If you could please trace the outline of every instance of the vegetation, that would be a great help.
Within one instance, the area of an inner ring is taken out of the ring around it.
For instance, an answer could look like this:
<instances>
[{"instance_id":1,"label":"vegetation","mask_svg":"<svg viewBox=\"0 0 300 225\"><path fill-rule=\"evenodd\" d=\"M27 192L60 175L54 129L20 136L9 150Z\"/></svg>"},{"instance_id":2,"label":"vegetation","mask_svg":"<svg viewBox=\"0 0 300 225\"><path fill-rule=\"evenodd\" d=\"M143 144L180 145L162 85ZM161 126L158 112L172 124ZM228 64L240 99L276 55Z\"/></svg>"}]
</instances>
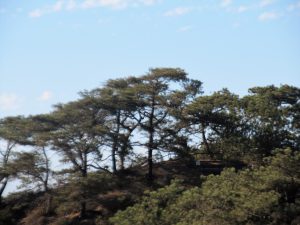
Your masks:
<instances>
[{"instance_id":1,"label":"vegetation","mask_svg":"<svg viewBox=\"0 0 300 225\"><path fill-rule=\"evenodd\" d=\"M122 225L133 224L142 225L235 224L300 224L300 89L289 85L260 87L251 88L248 95L241 97L224 89L209 95L203 95L201 81L189 79L186 72L178 68L156 68L141 76L110 80L102 87L80 93L80 98L75 101L54 106L54 110L48 114L28 116L9 117L0 119L0 224L101 224ZM20 191L2 197L8 183L16 179L21 182ZM200 160L200 166L195 164Z\"/></svg>"},{"instance_id":2,"label":"vegetation","mask_svg":"<svg viewBox=\"0 0 300 225\"><path fill-rule=\"evenodd\" d=\"M203 182L200 187L186 188L176 181L170 185L153 192L147 193L140 202L118 213L110 219L111 223L121 225L138 224L157 225L155 224L171 225L176 224L180 225L203 224L299 224L300 207L298 194L300 182L299 165L300 153L294 153L289 149L279 151L273 156L265 159L264 165L258 168L242 170L238 172L233 169L227 169L217 176L211 175L202 178Z\"/></svg>"}]
</instances>

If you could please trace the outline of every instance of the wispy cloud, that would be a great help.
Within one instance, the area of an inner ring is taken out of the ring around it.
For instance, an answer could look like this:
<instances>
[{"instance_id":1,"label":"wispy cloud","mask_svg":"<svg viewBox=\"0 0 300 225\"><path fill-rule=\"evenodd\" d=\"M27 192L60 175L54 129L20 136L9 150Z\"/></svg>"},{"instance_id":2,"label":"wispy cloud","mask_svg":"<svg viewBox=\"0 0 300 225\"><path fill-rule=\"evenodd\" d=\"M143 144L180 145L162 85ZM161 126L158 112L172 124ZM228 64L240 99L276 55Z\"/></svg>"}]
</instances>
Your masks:
<instances>
[{"instance_id":1,"label":"wispy cloud","mask_svg":"<svg viewBox=\"0 0 300 225\"><path fill-rule=\"evenodd\" d=\"M242 6L237 7L236 12L239 13L243 13L247 11L248 9L249 11L249 7L244 5L240 5Z\"/></svg>"},{"instance_id":2,"label":"wispy cloud","mask_svg":"<svg viewBox=\"0 0 300 225\"><path fill-rule=\"evenodd\" d=\"M246 4L237 5L238 1L228 0L219 0L219 7L229 13L243 13L248 12L257 13L257 19L260 21L268 21L278 19L285 16L285 13L276 6L280 6L280 5L278 0L261 0L250 2ZM298 8L300 9L300 0L296 0L298 1L293 4L290 4L285 10L292 11ZM234 27L238 27L235 24Z\"/></svg>"},{"instance_id":3,"label":"wispy cloud","mask_svg":"<svg viewBox=\"0 0 300 225\"><path fill-rule=\"evenodd\" d=\"M82 2L83 3L79 5L80 8L84 8L84 9L88 8L103 7L108 7L116 9L119 9L124 8L128 6L129 2L124 0L86 0Z\"/></svg>"},{"instance_id":4,"label":"wispy cloud","mask_svg":"<svg viewBox=\"0 0 300 225\"><path fill-rule=\"evenodd\" d=\"M77 4L75 0L69 0L67 1L65 6L66 10L73 10L77 8Z\"/></svg>"},{"instance_id":5,"label":"wispy cloud","mask_svg":"<svg viewBox=\"0 0 300 225\"><path fill-rule=\"evenodd\" d=\"M224 10L228 13L237 13L239 14L244 13L250 11L256 10L261 7L258 7L257 3L250 3L252 2L245 4L233 4L235 3L231 0L222 0L220 4L219 3L219 8L220 10Z\"/></svg>"},{"instance_id":6,"label":"wispy cloud","mask_svg":"<svg viewBox=\"0 0 300 225\"><path fill-rule=\"evenodd\" d=\"M9 111L18 109L20 106L20 99L16 94L12 94L2 93L0 95L0 109L4 111Z\"/></svg>"},{"instance_id":7,"label":"wispy cloud","mask_svg":"<svg viewBox=\"0 0 300 225\"><path fill-rule=\"evenodd\" d=\"M187 25L187 26L180 27L177 31L178 32L186 32L192 29L192 26L191 25Z\"/></svg>"},{"instance_id":8,"label":"wispy cloud","mask_svg":"<svg viewBox=\"0 0 300 225\"><path fill-rule=\"evenodd\" d=\"M175 16L179 16L189 13L191 10L191 8L187 7L179 7L172 9L164 13L164 16L169 16L167 17Z\"/></svg>"},{"instance_id":9,"label":"wispy cloud","mask_svg":"<svg viewBox=\"0 0 300 225\"><path fill-rule=\"evenodd\" d=\"M300 9L300 1L297 2L293 4L288 5L287 10L289 11L293 11L297 9Z\"/></svg>"},{"instance_id":10,"label":"wispy cloud","mask_svg":"<svg viewBox=\"0 0 300 225\"><path fill-rule=\"evenodd\" d=\"M261 0L259 4L260 7L265 7L271 5L276 1L274 0Z\"/></svg>"},{"instance_id":11,"label":"wispy cloud","mask_svg":"<svg viewBox=\"0 0 300 225\"><path fill-rule=\"evenodd\" d=\"M39 101L47 101L51 99L53 95L54 94L50 91L44 91L38 98Z\"/></svg>"},{"instance_id":12,"label":"wispy cloud","mask_svg":"<svg viewBox=\"0 0 300 225\"><path fill-rule=\"evenodd\" d=\"M141 0L142 3L146 5L152 5L158 2L158 0Z\"/></svg>"},{"instance_id":13,"label":"wispy cloud","mask_svg":"<svg viewBox=\"0 0 300 225\"><path fill-rule=\"evenodd\" d=\"M238 22L236 22L232 24L232 27L236 29L240 28L241 24Z\"/></svg>"},{"instance_id":14,"label":"wispy cloud","mask_svg":"<svg viewBox=\"0 0 300 225\"><path fill-rule=\"evenodd\" d=\"M267 21L276 19L280 17L280 15L278 13L274 12L265 12L261 14L260 14L258 18L260 21Z\"/></svg>"},{"instance_id":15,"label":"wispy cloud","mask_svg":"<svg viewBox=\"0 0 300 225\"><path fill-rule=\"evenodd\" d=\"M222 7L226 7L230 6L233 2L233 0L221 0L220 6Z\"/></svg>"},{"instance_id":16,"label":"wispy cloud","mask_svg":"<svg viewBox=\"0 0 300 225\"><path fill-rule=\"evenodd\" d=\"M58 0L52 5L50 5L35 9L31 11L28 15L33 18L37 18L43 16L43 15L57 12L65 10L67 11L74 10L83 9L87 9L101 7L105 7L115 9L123 9L128 7L129 6L135 6L140 5L149 6L154 4L160 1L161 0Z\"/></svg>"},{"instance_id":17,"label":"wispy cloud","mask_svg":"<svg viewBox=\"0 0 300 225\"><path fill-rule=\"evenodd\" d=\"M32 11L29 13L29 15L30 17L35 18L41 17L41 16L45 14L45 11L44 11L40 9L36 9Z\"/></svg>"},{"instance_id":18,"label":"wispy cloud","mask_svg":"<svg viewBox=\"0 0 300 225\"><path fill-rule=\"evenodd\" d=\"M57 2L50 6L47 6L42 8L38 8L30 12L29 11L29 16L33 18L37 18L42 16L46 14L57 12L61 11L65 5L65 1L63 0L58 0Z\"/></svg>"}]
</instances>

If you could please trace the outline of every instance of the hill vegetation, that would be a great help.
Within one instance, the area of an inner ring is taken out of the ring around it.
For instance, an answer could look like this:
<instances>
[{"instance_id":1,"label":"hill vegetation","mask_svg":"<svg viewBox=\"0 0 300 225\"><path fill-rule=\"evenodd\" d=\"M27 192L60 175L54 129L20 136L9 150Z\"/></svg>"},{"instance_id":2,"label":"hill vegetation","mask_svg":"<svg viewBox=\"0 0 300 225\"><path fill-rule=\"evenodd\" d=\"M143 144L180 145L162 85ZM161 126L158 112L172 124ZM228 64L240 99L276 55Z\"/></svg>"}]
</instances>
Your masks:
<instances>
[{"instance_id":1,"label":"hill vegetation","mask_svg":"<svg viewBox=\"0 0 300 225\"><path fill-rule=\"evenodd\" d=\"M0 119L0 224L51 225L83 224L100 225L205 225L300 224L300 89L289 85L258 87L251 88L248 95L241 97L224 89L209 95L203 94L201 81L189 79L186 72L179 68L154 68L144 75L108 80L102 87L81 92L78 100L63 104L56 104L53 111L46 114L26 116L7 117ZM16 179L21 182L21 189L17 192L3 196L8 183Z\"/></svg>"}]
</instances>

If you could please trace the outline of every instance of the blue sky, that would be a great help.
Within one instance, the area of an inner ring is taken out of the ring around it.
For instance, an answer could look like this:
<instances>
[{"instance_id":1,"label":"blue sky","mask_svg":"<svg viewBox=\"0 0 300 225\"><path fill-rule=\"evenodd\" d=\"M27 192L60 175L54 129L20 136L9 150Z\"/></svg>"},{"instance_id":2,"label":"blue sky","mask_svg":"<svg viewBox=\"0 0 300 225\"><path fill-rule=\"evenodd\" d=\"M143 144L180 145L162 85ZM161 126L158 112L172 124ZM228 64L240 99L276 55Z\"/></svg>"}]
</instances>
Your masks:
<instances>
[{"instance_id":1,"label":"blue sky","mask_svg":"<svg viewBox=\"0 0 300 225\"><path fill-rule=\"evenodd\" d=\"M255 86L288 84L300 87L300 0L294 0L135 0L25 0L0 0L0 117L21 114L25 115L49 112L52 104L78 99L78 92L85 89L91 89L103 84L108 79L131 75L141 75L151 67L181 67L189 73L191 78L199 79L204 82L204 89L207 94L225 87L238 94L246 94L248 88Z\"/></svg>"}]
</instances>

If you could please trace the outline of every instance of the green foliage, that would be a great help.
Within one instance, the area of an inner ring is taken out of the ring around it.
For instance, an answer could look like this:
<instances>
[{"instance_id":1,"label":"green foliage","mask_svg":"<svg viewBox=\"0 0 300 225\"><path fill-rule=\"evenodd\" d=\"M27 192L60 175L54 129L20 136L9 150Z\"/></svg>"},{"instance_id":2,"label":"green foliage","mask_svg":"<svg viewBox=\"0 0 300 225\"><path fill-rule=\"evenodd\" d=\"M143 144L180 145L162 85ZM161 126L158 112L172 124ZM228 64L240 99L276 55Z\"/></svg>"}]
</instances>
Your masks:
<instances>
[{"instance_id":1,"label":"green foliage","mask_svg":"<svg viewBox=\"0 0 300 225\"><path fill-rule=\"evenodd\" d=\"M284 148L299 149L300 132L299 127L300 103L300 89L292 86L284 85L280 87L271 86L261 87L256 87L249 90L250 94L240 98L225 89L208 96L201 96L197 98L184 109L184 118L181 120L187 123L187 132L191 134L200 134L200 151L207 153L212 157L228 160L242 160L247 162L254 161L260 164L262 158L271 155L272 150L279 148Z\"/></svg>"},{"instance_id":2,"label":"green foliage","mask_svg":"<svg viewBox=\"0 0 300 225\"><path fill-rule=\"evenodd\" d=\"M120 169L123 170L125 158L132 151L132 146L131 135L138 126L141 119L137 117L136 112L139 110L141 103L134 87L138 81L136 78L130 77L131 78L123 79L109 80L104 87L95 89L89 92L85 91L82 95L85 99L89 99L93 104L97 106L98 110L102 110L108 112L109 116L106 117L105 124L105 144L111 147L112 167L114 174L117 170L117 161L116 156L118 153L120 160Z\"/></svg>"},{"instance_id":3,"label":"green foliage","mask_svg":"<svg viewBox=\"0 0 300 225\"><path fill-rule=\"evenodd\" d=\"M3 119L0 120L0 138L8 141L26 145L31 143L27 138L31 135L30 128L30 121L28 121L26 117L20 116L16 116L18 117L7 117Z\"/></svg>"},{"instance_id":4,"label":"green foliage","mask_svg":"<svg viewBox=\"0 0 300 225\"><path fill-rule=\"evenodd\" d=\"M25 214L36 201L39 197L39 196L31 192L19 192L10 194L4 199L3 203L0 208L0 224L7 225L13 225L18 224L19 221L24 218Z\"/></svg>"},{"instance_id":5,"label":"green foliage","mask_svg":"<svg viewBox=\"0 0 300 225\"><path fill-rule=\"evenodd\" d=\"M43 155L39 150L36 150L32 152L20 152L16 153L14 160L9 164L10 172L15 175L19 179L22 181L22 186L29 186L36 185L39 190L47 191L48 187L47 185L49 177L50 170L47 159Z\"/></svg>"},{"instance_id":6,"label":"green foliage","mask_svg":"<svg viewBox=\"0 0 300 225\"><path fill-rule=\"evenodd\" d=\"M300 153L293 153L289 150L279 151L275 156L265 159L269 162L263 167L260 167L253 170L245 170L237 172L233 169L224 170L221 174L217 176L211 175L205 178L201 187L195 187L185 191L184 192L182 187L176 183L152 193L143 198L141 202L121 212L119 212L110 220L114 224L126 225L133 224L138 224L189 225L226 224L230 225L251 224L289 224L297 220L297 216L300 212L299 197L300 190L299 185L299 177ZM294 192L291 192L291 184L293 188Z\"/></svg>"},{"instance_id":7,"label":"green foliage","mask_svg":"<svg viewBox=\"0 0 300 225\"><path fill-rule=\"evenodd\" d=\"M184 109L184 119L188 125L189 129L188 131L193 134L197 133L201 134L201 139L202 143L201 146L203 151L212 157L231 158L233 154L228 148L233 143L227 144L230 139L237 136L240 118L238 113L240 108L238 96L233 94L226 89L216 92L209 96L201 96L197 98ZM238 149L238 152L242 149Z\"/></svg>"},{"instance_id":8,"label":"green foliage","mask_svg":"<svg viewBox=\"0 0 300 225\"><path fill-rule=\"evenodd\" d=\"M299 149L299 127L296 125L299 118L300 112L299 108L300 102L300 89L292 86L284 85L280 87L271 86L261 87L255 87L250 89L250 94L241 99L241 103L243 107L245 132L244 135L249 138L249 143L251 154L258 154L262 156L266 156L270 155L271 151L277 148L285 148L289 147L293 149Z\"/></svg>"},{"instance_id":9,"label":"green foliage","mask_svg":"<svg viewBox=\"0 0 300 225\"><path fill-rule=\"evenodd\" d=\"M153 151L158 150L163 150L166 146L164 143L165 139L170 136L169 127L173 126L173 117L175 114L176 108L180 109L188 99L195 96L201 92L201 82L194 81L187 78L187 74L184 70L177 68L158 68L154 69L150 69L149 73L140 78L141 82L134 87L140 99L140 101L143 107L138 111L139 114L143 119L138 126L144 131L147 140L142 144L147 147L148 159L148 178L150 182L153 178L152 170L153 158Z\"/></svg>"},{"instance_id":10,"label":"green foliage","mask_svg":"<svg viewBox=\"0 0 300 225\"><path fill-rule=\"evenodd\" d=\"M23 221L24 225L50 218L58 215L57 223L76 223L90 223L84 220L85 216L98 217L96 223L105 225L110 214L131 204L145 187L153 188L161 182L154 183L153 178L166 174L167 181L169 173L165 168L157 168L153 163L155 156L174 155L191 167L195 158L218 159L224 161L219 164L228 165L233 161L242 161L249 165L248 169L238 172L232 169L226 169L218 176L210 176L203 178L201 187L185 187L177 181L166 187L149 193L135 205L116 214L110 221L115 224L180 225L195 224L245 224L295 224L299 223L300 155L300 89L289 85L258 87L251 88L248 95L241 97L223 89L210 95L200 96L202 89L201 81L188 79L186 72L179 68L154 68L142 76L110 80L102 87L80 93L80 99L69 103L56 105L53 112L44 115L8 117L0 120L0 200L8 182L15 177L21 179L23 187L35 188L41 196L35 198L45 205L40 208L28 198L24 203L9 201L9 197L0 202L0 223L17 223L28 212ZM47 154L51 150L55 150L66 168L54 172L64 176L60 181L57 176L57 185L48 187L48 180L52 180L51 161ZM126 193L122 188L132 188L136 183L143 181L148 169L148 182L135 187L135 193ZM19 208L22 215L17 219L11 218ZM139 160L137 155L142 150L148 150ZM20 146L27 146L25 151L19 152ZM111 159L111 168L107 167L107 159ZM124 169L127 165L132 165L131 171ZM127 162L129 156L133 156L132 162ZM148 168L142 166L146 161ZM101 206L105 203L107 208Z\"/></svg>"},{"instance_id":11,"label":"green foliage","mask_svg":"<svg viewBox=\"0 0 300 225\"><path fill-rule=\"evenodd\" d=\"M170 185L164 188L159 189L158 191L145 193L146 196L143 198L141 202L137 204L132 207L128 207L125 211L118 212L110 221L114 224L125 225L137 224L144 225L163 225L165 216L165 207L174 204L176 198L182 193L184 189L177 180Z\"/></svg>"},{"instance_id":12,"label":"green foliage","mask_svg":"<svg viewBox=\"0 0 300 225\"><path fill-rule=\"evenodd\" d=\"M90 205L94 205L98 203L97 195L104 194L108 191L113 189L118 186L118 181L115 177L110 174L104 173L89 173L87 177L83 178L75 174L69 177L69 178L65 185L61 188L60 188L58 193L54 197L54 203L56 206L55 210L58 215L62 215L75 212L80 210L80 200L86 200Z\"/></svg>"}]
</instances>

